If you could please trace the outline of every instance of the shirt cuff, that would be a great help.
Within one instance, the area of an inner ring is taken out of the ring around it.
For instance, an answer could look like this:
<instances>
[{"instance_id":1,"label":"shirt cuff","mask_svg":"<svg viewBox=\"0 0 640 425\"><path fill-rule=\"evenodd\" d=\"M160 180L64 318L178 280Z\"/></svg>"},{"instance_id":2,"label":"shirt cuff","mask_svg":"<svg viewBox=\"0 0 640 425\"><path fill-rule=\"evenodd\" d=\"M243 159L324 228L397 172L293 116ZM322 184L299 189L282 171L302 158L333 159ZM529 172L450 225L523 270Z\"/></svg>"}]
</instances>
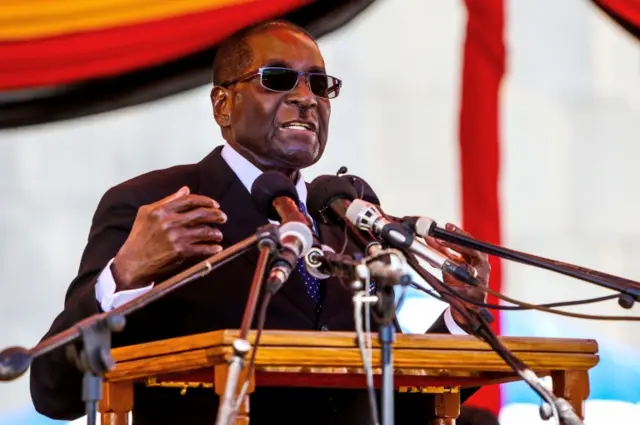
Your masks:
<instances>
[{"instance_id":1,"label":"shirt cuff","mask_svg":"<svg viewBox=\"0 0 640 425\"><path fill-rule=\"evenodd\" d=\"M457 323L454 319L451 312L451 307L447 307L444 313L444 318L445 324L450 334L455 335L468 335L468 333L463 330Z\"/></svg>"},{"instance_id":2,"label":"shirt cuff","mask_svg":"<svg viewBox=\"0 0 640 425\"><path fill-rule=\"evenodd\" d=\"M145 287L127 290L116 292L116 285L111 270L111 265L114 259L111 259L101 273L98 278L95 285L95 294L97 302L99 303L103 312L108 312L144 294L152 289L154 285L152 284Z\"/></svg>"}]
</instances>

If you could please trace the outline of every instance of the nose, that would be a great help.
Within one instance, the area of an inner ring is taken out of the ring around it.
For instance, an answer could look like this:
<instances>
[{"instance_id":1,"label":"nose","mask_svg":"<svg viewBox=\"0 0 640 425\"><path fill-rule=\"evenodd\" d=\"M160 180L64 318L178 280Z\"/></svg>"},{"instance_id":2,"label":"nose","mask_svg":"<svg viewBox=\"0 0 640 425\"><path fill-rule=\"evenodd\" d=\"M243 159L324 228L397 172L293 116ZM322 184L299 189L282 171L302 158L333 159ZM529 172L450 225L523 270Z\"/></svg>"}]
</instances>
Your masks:
<instances>
[{"instance_id":1,"label":"nose","mask_svg":"<svg viewBox=\"0 0 640 425\"><path fill-rule=\"evenodd\" d=\"M300 75L298 82L296 86L289 94L287 99L287 103L305 109L315 108L318 104L316 95L312 92L307 78L305 75Z\"/></svg>"}]
</instances>

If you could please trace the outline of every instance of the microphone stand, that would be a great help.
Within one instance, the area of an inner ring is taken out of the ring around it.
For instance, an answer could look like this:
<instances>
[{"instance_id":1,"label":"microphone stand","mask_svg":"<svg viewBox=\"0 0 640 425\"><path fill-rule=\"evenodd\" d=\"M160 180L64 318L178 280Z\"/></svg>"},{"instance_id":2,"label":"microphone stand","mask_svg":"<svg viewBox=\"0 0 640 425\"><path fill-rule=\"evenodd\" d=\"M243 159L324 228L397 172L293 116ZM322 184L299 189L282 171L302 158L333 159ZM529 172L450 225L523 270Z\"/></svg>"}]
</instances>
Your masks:
<instances>
[{"instance_id":1,"label":"microphone stand","mask_svg":"<svg viewBox=\"0 0 640 425\"><path fill-rule=\"evenodd\" d=\"M392 345L394 341L395 331L393 320L395 316L395 300L394 285L398 282L392 282L385 279L375 281L379 286L376 310L381 317L379 320L379 342L381 346L382 382L382 425L393 425L395 416L394 409L394 375L392 349Z\"/></svg>"},{"instance_id":2,"label":"microphone stand","mask_svg":"<svg viewBox=\"0 0 640 425\"><path fill-rule=\"evenodd\" d=\"M251 344L246 339L254 317L262 283L267 265L271 254L275 252L279 245L279 235L277 227L272 225L268 225L261 228L265 231L258 232L258 245L260 252L257 264L255 270L240 329L239 337L234 340L232 345L233 349L233 356L230 360L227 375L225 390L219 406L216 425L227 425L234 411L234 400L240 374L244 367L246 356L251 348Z\"/></svg>"},{"instance_id":3,"label":"microphone stand","mask_svg":"<svg viewBox=\"0 0 640 425\"><path fill-rule=\"evenodd\" d=\"M159 284L143 295L111 311L96 314L84 319L70 328L47 339L30 349L22 347L10 347L0 352L0 381L10 381L16 379L25 373L33 360L62 346L67 346L67 356L84 375L82 382L82 398L86 405L87 421L88 425L95 425L97 405L102 396L102 376L114 367L115 363L111 355L111 333L121 331L125 325L125 316L138 310L188 283L206 275L217 268L249 251L257 242L267 237L265 233L278 232L269 226L275 225L268 225L259 229L256 234L185 270Z\"/></svg>"},{"instance_id":4,"label":"microphone stand","mask_svg":"<svg viewBox=\"0 0 640 425\"><path fill-rule=\"evenodd\" d=\"M448 231L438 227L434 222L429 229L428 234L433 237L489 254L520 263L533 266L555 272L604 287L620 293L618 300L619 305L626 309L632 308L635 302L640 301L640 283L635 281L574 265L518 251L481 241L468 236Z\"/></svg>"}]
</instances>

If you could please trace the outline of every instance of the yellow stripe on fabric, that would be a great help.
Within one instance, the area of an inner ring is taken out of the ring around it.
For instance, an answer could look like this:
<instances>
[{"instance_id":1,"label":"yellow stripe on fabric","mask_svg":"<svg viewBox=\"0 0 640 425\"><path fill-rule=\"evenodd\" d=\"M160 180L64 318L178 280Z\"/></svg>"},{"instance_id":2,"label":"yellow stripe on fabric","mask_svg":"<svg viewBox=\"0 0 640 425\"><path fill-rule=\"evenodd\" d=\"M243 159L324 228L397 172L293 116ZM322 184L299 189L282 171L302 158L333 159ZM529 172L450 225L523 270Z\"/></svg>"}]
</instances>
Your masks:
<instances>
[{"instance_id":1,"label":"yellow stripe on fabric","mask_svg":"<svg viewBox=\"0 0 640 425\"><path fill-rule=\"evenodd\" d=\"M72 33L93 31L160 20L184 15L213 10L246 3L270 0L0 0L0 41L16 41L57 36Z\"/></svg>"}]
</instances>

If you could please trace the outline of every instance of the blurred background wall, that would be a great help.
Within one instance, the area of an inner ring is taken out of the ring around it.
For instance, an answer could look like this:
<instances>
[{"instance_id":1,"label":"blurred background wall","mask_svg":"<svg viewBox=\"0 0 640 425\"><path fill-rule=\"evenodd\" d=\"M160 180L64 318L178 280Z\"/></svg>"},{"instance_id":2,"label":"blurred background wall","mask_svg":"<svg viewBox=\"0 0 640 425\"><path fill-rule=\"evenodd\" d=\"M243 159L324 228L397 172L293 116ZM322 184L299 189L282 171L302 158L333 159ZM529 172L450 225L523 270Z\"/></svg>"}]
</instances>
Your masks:
<instances>
[{"instance_id":1,"label":"blurred background wall","mask_svg":"<svg viewBox=\"0 0 640 425\"><path fill-rule=\"evenodd\" d=\"M640 171L640 44L597 9L584 0L512 0L506 2L507 69L501 92L501 186L502 242L505 246L640 280L640 202L636 197ZM0 131L0 295L0 346L36 344L62 307L64 294L78 267L94 209L105 189L147 170L198 161L222 141L211 112L207 87L201 87L154 102L89 117L50 124ZM365 177L376 190L389 213L430 215L440 222L460 222L460 168L458 158L458 118L462 45L466 20L464 5L457 1L423 0L381 0L348 25L319 41L330 72L344 80L344 90L334 103L328 149L320 164L304 172L307 180L347 165L350 173ZM640 415L640 332L634 323L585 321L535 313L514 312L502 316L504 335L593 338L600 342L601 362L591 373L591 395L587 405L587 425L613 424ZM608 293L596 286L523 266L504 264L503 293L533 303L593 297ZM16 382L0 384L0 425L50 423L32 410L26 376ZM538 397L523 384L503 385L503 425L537 423ZM445 307L414 292L400 314L405 330L421 333ZM627 313L612 301L571 310L599 314L638 314L638 307Z\"/></svg>"}]
</instances>

